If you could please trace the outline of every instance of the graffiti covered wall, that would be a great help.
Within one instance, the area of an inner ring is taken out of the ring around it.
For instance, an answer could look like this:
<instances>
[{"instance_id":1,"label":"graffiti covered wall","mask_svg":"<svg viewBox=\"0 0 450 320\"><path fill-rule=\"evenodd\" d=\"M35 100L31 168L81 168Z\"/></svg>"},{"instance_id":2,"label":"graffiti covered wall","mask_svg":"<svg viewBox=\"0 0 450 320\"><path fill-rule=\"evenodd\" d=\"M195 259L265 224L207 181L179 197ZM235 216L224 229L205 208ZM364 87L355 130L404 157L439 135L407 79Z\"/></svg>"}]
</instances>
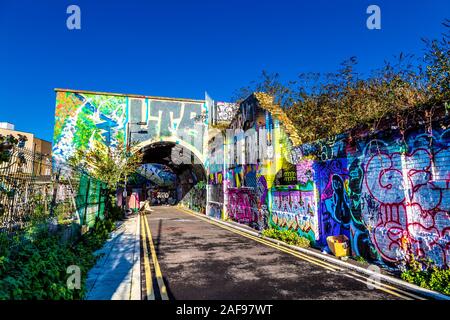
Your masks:
<instances>
[{"instance_id":1,"label":"graffiti covered wall","mask_svg":"<svg viewBox=\"0 0 450 320\"><path fill-rule=\"evenodd\" d=\"M238 109L226 131L223 146L223 168L216 168L216 175L223 176L223 186L225 208L224 217L250 226L258 230L269 227L286 228L292 229L314 240L317 232L317 223L315 213L315 206L314 191L306 172L302 172L300 167L297 173L296 168L287 170L288 164L283 154L290 149L286 133L280 125L279 119L263 106L257 95L252 95L239 105ZM281 177L276 176L279 172L283 172ZM212 187L215 182L209 182Z\"/></svg>"},{"instance_id":2,"label":"graffiti covered wall","mask_svg":"<svg viewBox=\"0 0 450 320\"><path fill-rule=\"evenodd\" d=\"M435 127L432 133L425 133L420 131L412 132L407 136L404 143L380 139L372 140L365 144L361 163L363 171L361 194L362 218L370 231L370 238L376 250L384 261L395 262L401 260L408 254L429 258L440 265L450 264L450 131Z\"/></svg>"},{"instance_id":3,"label":"graffiti covered wall","mask_svg":"<svg viewBox=\"0 0 450 320\"><path fill-rule=\"evenodd\" d=\"M294 145L283 121L279 121L282 111L265 107L257 96L253 95L241 103L228 128L224 144L224 166L222 171L225 209L224 217L260 229L269 228L290 229L307 238L318 248L327 248L327 236L346 235L350 241L352 255L362 257L369 261L396 266L413 256L432 260L437 266L450 265L450 122L448 116L435 121L431 129L421 124L402 133L397 129L387 129L376 133L360 132L355 136L343 134L307 144Z\"/></svg>"},{"instance_id":4,"label":"graffiti covered wall","mask_svg":"<svg viewBox=\"0 0 450 320\"><path fill-rule=\"evenodd\" d=\"M57 92L56 97L55 122L52 156L55 160L62 161L66 160L73 154L75 150L86 150L90 148L95 140L105 144L113 146L119 143L123 143L125 138L126 108L127 101L126 97L86 94L81 94L73 92Z\"/></svg>"},{"instance_id":5,"label":"graffiti covered wall","mask_svg":"<svg viewBox=\"0 0 450 320\"><path fill-rule=\"evenodd\" d=\"M308 239L314 243L318 238L319 234L317 214L317 210L316 191L314 187L314 170L312 161L306 161L293 167L297 170L293 173L297 178L284 182L289 185L272 187L270 191L271 195L270 210L271 223L283 229L295 230L300 235Z\"/></svg>"},{"instance_id":6,"label":"graffiti covered wall","mask_svg":"<svg viewBox=\"0 0 450 320\"><path fill-rule=\"evenodd\" d=\"M145 144L161 141L170 141L186 146L196 154L206 169L207 187L197 177L201 173L184 172L192 182L180 186L179 192L187 206L216 218L229 219L248 225L258 230L268 228L289 229L310 240L313 246L325 249L327 236L346 235L350 240L352 255L394 266L412 255L430 259L437 265L450 265L450 133L448 116L436 121L431 128L419 125L402 133L397 129L388 129L376 133L360 132L355 136L343 134L306 144L299 144L292 127L281 109L268 102L268 95L254 93L238 106L222 103L214 104L214 122L218 125L215 132L208 120L208 104L202 101L64 91L57 91L53 157L57 160L66 160L76 150L88 150L95 140L111 147L129 141ZM154 180L160 175L152 174Z\"/></svg>"},{"instance_id":7,"label":"graffiti covered wall","mask_svg":"<svg viewBox=\"0 0 450 320\"><path fill-rule=\"evenodd\" d=\"M381 131L375 135L366 135L354 140L344 135L333 140L322 141L293 148L299 164L305 156L315 155L319 160L314 162L315 177L314 182L317 189L319 205L318 209L320 232L319 243L325 245L327 235L345 234L350 238L353 254L370 260L394 265L407 259L412 255L419 258L431 259L437 265L450 265L450 132L448 119L443 119L439 123L435 123L431 132L419 127L411 129L402 135L398 130Z\"/></svg>"},{"instance_id":8,"label":"graffiti covered wall","mask_svg":"<svg viewBox=\"0 0 450 320\"><path fill-rule=\"evenodd\" d=\"M205 103L199 100L177 99L99 93L82 91L57 90L56 99L55 124L52 153L55 160L65 161L77 150L86 150L92 147L94 140L113 147L120 143L136 143L149 144L160 141L169 141L186 146L188 150L194 152L200 160L204 160L204 137L207 137L207 118L208 110Z\"/></svg>"}]
</instances>

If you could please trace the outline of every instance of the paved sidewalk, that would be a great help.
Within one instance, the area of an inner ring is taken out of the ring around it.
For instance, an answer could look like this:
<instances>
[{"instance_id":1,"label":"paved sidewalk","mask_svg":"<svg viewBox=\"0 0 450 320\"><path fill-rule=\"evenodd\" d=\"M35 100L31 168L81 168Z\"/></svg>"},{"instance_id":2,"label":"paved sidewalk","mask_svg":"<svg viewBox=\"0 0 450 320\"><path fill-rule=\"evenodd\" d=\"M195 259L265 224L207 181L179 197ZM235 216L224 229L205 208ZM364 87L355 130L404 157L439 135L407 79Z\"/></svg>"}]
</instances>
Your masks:
<instances>
[{"instance_id":1,"label":"paved sidewalk","mask_svg":"<svg viewBox=\"0 0 450 320\"><path fill-rule=\"evenodd\" d=\"M86 283L87 291L86 300L141 300L140 275L140 227L139 216L135 215L128 217L113 233L102 249L96 252L105 254L98 260L96 265L89 271Z\"/></svg>"}]
</instances>

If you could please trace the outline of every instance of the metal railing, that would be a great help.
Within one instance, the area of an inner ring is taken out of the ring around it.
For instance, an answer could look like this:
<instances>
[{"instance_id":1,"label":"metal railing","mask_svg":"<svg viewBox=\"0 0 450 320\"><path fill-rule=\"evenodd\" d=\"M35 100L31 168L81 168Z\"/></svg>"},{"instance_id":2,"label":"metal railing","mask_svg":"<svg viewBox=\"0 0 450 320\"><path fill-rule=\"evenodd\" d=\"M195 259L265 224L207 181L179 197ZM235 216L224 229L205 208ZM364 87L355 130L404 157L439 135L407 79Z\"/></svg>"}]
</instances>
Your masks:
<instances>
[{"instance_id":1,"label":"metal railing","mask_svg":"<svg viewBox=\"0 0 450 320\"><path fill-rule=\"evenodd\" d=\"M59 163L53 162L50 155L37 153L22 147L15 146L7 148L0 149L0 232L10 232L22 229L37 219L51 219L56 224L72 224L93 226L96 217L103 218L107 199L106 186L100 181L90 176L81 169L70 166L65 163Z\"/></svg>"}]
</instances>

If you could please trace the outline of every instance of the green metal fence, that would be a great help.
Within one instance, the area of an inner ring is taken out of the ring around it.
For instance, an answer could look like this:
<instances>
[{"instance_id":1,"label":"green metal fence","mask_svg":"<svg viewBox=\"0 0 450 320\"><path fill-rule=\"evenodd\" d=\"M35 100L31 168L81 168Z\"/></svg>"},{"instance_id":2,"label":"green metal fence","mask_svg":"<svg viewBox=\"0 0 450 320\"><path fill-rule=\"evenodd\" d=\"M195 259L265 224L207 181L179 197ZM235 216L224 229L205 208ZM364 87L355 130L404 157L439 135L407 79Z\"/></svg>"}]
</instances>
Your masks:
<instances>
[{"instance_id":1,"label":"green metal fence","mask_svg":"<svg viewBox=\"0 0 450 320\"><path fill-rule=\"evenodd\" d=\"M106 184L98 180L91 177L84 172L80 177L80 181L77 194L77 211L80 218L80 224L92 227L94 226L96 218L102 219L103 220L105 216L105 210L107 198L106 188Z\"/></svg>"}]
</instances>

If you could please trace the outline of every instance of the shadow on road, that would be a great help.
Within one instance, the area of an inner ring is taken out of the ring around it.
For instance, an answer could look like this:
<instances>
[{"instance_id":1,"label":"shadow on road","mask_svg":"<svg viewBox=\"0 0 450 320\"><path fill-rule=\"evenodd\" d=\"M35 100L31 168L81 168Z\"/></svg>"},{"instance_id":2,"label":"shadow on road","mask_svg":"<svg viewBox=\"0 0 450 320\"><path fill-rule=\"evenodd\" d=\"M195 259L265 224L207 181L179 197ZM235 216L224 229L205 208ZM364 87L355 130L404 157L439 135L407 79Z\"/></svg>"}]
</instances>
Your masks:
<instances>
[{"instance_id":1,"label":"shadow on road","mask_svg":"<svg viewBox=\"0 0 450 320\"><path fill-rule=\"evenodd\" d=\"M160 218L158 225L158 229L155 246L155 251L158 256L160 252L159 252L161 236L162 225L162 221Z\"/></svg>"}]
</instances>

